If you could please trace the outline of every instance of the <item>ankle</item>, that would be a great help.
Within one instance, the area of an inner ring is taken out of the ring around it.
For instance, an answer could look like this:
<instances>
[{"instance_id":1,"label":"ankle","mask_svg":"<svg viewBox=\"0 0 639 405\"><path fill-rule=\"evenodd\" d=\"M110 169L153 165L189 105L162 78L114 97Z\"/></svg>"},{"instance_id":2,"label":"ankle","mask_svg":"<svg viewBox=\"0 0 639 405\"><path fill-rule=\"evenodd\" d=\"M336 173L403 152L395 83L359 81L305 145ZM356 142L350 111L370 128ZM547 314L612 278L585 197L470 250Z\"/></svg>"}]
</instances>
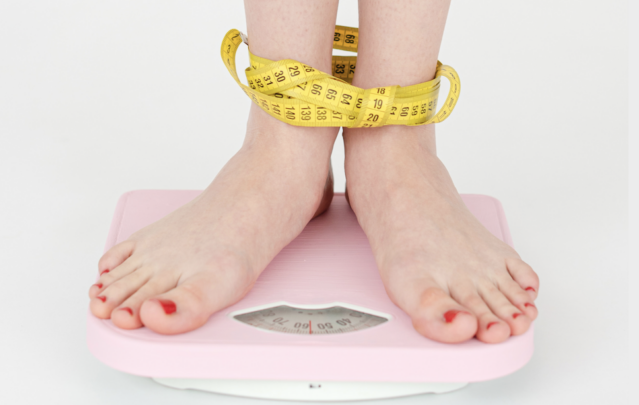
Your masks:
<instances>
[{"instance_id":1,"label":"ankle","mask_svg":"<svg viewBox=\"0 0 639 405\"><path fill-rule=\"evenodd\" d=\"M438 196L455 205L461 200L445 166L436 154L434 125L408 127L404 126L388 126L377 128L353 128L344 130L345 154L345 170L349 191L356 200L362 193L372 193L378 196L381 189L386 194L402 195L407 192L406 199L417 189L425 191L432 196Z\"/></svg>"},{"instance_id":2,"label":"ankle","mask_svg":"<svg viewBox=\"0 0 639 405\"><path fill-rule=\"evenodd\" d=\"M242 149L257 149L261 151L272 150L278 154L296 156L302 159L309 159L316 161L329 162L332 150L339 128L333 127L326 127L322 128L294 126L278 120L272 117L255 104L251 104L247 125L246 135Z\"/></svg>"},{"instance_id":3,"label":"ankle","mask_svg":"<svg viewBox=\"0 0 639 405\"><path fill-rule=\"evenodd\" d=\"M426 158L436 158L435 126L433 124L422 126L401 126L393 125L376 128L348 128L344 129L344 139L346 159L361 153L376 154L380 158L390 157L393 158L400 158L408 153L411 154L417 153Z\"/></svg>"}]
</instances>

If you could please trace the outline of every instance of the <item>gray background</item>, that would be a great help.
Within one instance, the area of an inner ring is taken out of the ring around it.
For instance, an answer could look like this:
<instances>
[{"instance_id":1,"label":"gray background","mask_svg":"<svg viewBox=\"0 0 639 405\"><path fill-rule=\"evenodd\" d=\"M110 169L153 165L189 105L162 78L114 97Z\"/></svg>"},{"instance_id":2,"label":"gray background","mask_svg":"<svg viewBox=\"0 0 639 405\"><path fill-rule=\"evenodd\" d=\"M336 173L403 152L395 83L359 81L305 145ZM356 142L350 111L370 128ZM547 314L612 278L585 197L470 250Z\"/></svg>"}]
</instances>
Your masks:
<instances>
[{"instance_id":1,"label":"gray background","mask_svg":"<svg viewBox=\"0 0 639 405\"><path fill-rule=\"evenodd\" d=\"M260 401L164 388L145 378L124 374L99 363L86 349L85 338L88 286L93 282L117 196L131 189L203 189L241 144L249 102L224 69L217 52L223 36L230 27L246 31L241 1L0 1L0 299L2 311L0 342L0 403L53 403L132 404L207 403L246 404ZM456 393L392 400L398 404L434 403L447 404L626 403L628 334L627 213L627 29L627 3L623 1L501 1L456 1L451 8L439 59L457 69L462 81L462 96L452 117L438 127L440 154L461 192L489 194L503 201L518 251L541 276L534 358L522 370L501 379L472 385ZM357 26L357 1L342 0L337 24ZM333 155L338 191L344 190L343 149L339 138ZM239 66L246 66L246 48L242 48Z\"/></svg>"}]
</instances>

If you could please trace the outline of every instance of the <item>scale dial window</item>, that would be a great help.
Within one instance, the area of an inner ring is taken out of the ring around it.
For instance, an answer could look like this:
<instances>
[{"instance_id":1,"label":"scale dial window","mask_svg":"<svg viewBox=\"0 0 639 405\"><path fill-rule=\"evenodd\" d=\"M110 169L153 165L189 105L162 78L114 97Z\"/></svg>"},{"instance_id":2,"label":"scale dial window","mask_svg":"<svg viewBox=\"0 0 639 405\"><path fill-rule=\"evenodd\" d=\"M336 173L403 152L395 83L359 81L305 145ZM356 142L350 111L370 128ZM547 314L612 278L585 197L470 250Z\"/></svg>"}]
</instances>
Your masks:
<instances>
[{"instance_id":1,"label":"scale dial window","mask_svg":"<svg viewBox=\"0 0 639 405\"><path fill-rule=\"evenodd\" d=\"M286 305L279 305L233 316L236 320L256 328L281 333L314 335L347 333L367 329L381 324L388 321L387 318L374 315L369 313L340 306L334 306L316 309L307 309Z\"/></svg>"}]
</instances>

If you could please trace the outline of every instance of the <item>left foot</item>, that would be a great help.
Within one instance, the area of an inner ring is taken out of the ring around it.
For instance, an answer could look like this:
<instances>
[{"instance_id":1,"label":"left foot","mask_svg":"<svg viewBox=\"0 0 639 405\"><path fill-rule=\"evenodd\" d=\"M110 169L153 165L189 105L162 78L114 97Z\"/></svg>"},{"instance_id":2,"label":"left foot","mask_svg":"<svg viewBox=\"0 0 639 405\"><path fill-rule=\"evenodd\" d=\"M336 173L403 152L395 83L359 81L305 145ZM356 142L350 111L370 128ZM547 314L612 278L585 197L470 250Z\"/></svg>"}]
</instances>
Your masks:
<instances>
[{"instance_id":1,"label":"left foot","mask_svg":"<svg viewBox=\"0 0 639 405\"><path fill-rule=\"evenodd\" d=\"M371 244L386 289L392 301L410 315L417 331L428 338L445 343L458 343L474 337L486 343L501 343L510 336L524 333L538 314L534 302L539 290L539 280L532 268L520 259L516 251L485 229L466 207L458 194L446 169L435 154L434 125L415 127L394 126L344 130L349 201Z\"/></svg>"}]
</instances>

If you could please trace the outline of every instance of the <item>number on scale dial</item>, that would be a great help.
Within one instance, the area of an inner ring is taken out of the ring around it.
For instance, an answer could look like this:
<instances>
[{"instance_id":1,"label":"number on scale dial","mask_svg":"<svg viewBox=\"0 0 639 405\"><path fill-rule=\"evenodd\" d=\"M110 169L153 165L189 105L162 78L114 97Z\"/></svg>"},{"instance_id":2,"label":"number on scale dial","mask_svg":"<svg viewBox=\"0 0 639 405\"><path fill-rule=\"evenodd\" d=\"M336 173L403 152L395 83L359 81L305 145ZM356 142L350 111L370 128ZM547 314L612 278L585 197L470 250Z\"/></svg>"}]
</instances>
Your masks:
<instances>
[{"instance_id":1,"label":"number on scale dial","mask_svg":"<svg viewBox=\"0 0 639 405\"><path fill-rule=\"evenodd\" d=\"M351 332L366 329L387 322L386 318L339 306L316 309L305 309L284 305L280 305L234 316L235 319L248 325L258 328L271 331L294 334L327 334Z\"/></svg>"}]
</instances>

